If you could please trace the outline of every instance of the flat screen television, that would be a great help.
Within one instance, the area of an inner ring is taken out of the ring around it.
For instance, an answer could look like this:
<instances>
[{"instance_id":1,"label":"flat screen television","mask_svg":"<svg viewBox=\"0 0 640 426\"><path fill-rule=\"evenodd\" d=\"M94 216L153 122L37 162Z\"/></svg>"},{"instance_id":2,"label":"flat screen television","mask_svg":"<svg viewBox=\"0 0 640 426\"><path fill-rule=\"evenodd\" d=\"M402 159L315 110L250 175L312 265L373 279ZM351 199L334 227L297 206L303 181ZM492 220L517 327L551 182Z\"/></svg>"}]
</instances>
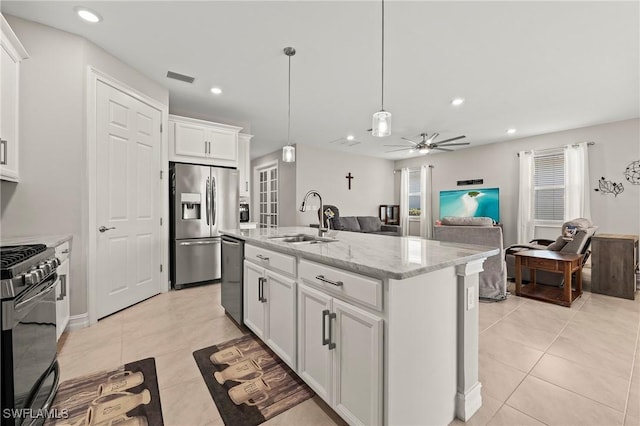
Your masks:
<instances>
[{"instance_id":1,"label":"flat screen television","mask_svg":"<svg viewBox=\"0 0 640 426\"><path fill-rule=\"evenodd\" d=\"M440 191L440 219L447 216L460 217L491 217L497 224L500 220L499 197L499 188L480 188L482 189L454 190Z\"/></svg>"}]
</instances>

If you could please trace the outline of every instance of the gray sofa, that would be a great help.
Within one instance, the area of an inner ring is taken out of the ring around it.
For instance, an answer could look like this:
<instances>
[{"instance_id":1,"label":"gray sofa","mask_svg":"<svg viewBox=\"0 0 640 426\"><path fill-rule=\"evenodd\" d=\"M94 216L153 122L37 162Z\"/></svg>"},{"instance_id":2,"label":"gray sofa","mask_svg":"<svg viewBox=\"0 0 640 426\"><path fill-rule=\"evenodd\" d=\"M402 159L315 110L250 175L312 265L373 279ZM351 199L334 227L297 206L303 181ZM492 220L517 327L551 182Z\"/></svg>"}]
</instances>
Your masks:
<instances>
[{"instance_id":1,"label":"gray sofa","mask_svg":"<svg viewBox=\"0 0 640 426\"><path fill-rule=\"evenodd\" d=\"M383 235L402 236L402 228L397 225L386 225L377 216L340 216L338 207L331 205L325 205L324 208L323 222L327 228L336 230L378 234Z\"/></svg>"},{"instance_id":2,"label":"gray sofa","mask_svg":"<svg viewBox=\"0 0 640 426\"><path fill-rule=\"evenodd\" d=\"M444 217L441 225L436 225L434 229L434 239L439 241L472 244L494 247L500 249L500 253L486 259L483 265L483 270L479 275L479 298L493 300L506 300L507 269L504 257L503 235L501 226L494 226L491 218L481 217L464 217L460 218L454 217Z\"/></svg>"}]
</instances>

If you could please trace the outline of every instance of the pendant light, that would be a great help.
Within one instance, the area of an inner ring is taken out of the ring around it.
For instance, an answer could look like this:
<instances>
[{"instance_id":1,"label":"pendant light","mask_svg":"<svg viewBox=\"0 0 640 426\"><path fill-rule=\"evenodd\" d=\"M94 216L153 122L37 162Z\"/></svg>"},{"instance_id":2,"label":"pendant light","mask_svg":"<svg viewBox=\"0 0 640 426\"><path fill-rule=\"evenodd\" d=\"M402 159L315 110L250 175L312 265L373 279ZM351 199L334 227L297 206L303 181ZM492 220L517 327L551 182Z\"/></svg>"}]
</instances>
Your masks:
<instances>
[{"instance_id":1,"label":"pendant light","mask_svg":"<svg viewBox=\"0 0 640 426\"><path fill-rule=\"evenodd\" d=\"M372 135L376 137L385 137L391 135L391 122L392 114L384 110L384 0L382 0L382 62L381 85L381 110L373 114L372 127Z\"/></svg>"},{"instance_id":2,"label":"pendant light","mask_svg":"<svg viewBox=\"0 0 640 426\"><path fill-rule=\"evenodd\" d=\"M289 64L288 95L288 122L287 145L283 146L282 153L282 161L290 163L295 161L295 147L290 144L291 113L291 58L296 52L295 48L291 47L285 47L283 51L287 55L289 60Z\"/></svg>"}]
</instances>

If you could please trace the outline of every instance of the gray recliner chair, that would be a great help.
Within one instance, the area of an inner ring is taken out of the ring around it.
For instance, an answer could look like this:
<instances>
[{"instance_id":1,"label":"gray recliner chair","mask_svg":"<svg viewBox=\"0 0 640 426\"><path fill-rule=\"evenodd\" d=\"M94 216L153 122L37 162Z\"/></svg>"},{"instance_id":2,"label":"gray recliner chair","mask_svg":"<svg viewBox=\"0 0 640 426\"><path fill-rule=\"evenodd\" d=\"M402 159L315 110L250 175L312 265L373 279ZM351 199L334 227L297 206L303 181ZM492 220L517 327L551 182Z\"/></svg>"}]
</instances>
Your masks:
<instances>
[{"instance_id":1,"label":"gray recliner chair","mask_svg":"<svg viewBox=\"0 0 640 426\"><path fill-rule=\"evenodd\" d=\"M552 250L564 253L577 253L583 255L582 264L586 263L591 252L589 249L591 238L595 233L598 227L593 225L589 219L582 218L578 218L563 223L562 228L562 233L555 241L546 239L535 239L526 244L514 244L507 248L505 256L507 267L507 274L510 279L515 279L515 258L514 253L523 250ZM565 279L562 274L543 271L536 271L536 283L541 284L562 287ZM525 268L522 272L522 280L527 282L530 281L529 270ZM568 238L566 236L568 227L575 227L575 236Z\"/></svg>"}]
</instances>

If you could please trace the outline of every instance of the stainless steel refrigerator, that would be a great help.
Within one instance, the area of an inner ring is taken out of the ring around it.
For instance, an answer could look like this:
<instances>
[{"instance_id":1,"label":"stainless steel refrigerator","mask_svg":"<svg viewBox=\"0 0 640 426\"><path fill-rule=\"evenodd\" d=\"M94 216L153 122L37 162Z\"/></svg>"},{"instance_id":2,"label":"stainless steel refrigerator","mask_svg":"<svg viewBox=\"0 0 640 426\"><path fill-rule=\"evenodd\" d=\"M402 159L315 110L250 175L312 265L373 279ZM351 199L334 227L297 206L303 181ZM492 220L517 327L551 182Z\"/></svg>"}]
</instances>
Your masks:
<instances>
[{"instance_id":1,"label":"stainless steel refrigerator","mask_svg":"<svg viewBox=\"0 0 640 426\"><path fill-rule=\"evenodd\" d=\"M238 202L239 194L238 171L233 169L178 163L170 163L170 192L172 217L171 244L172 269L171 275L174 288L180 289L189 284L221 279L221 236L219 231L223 229L237 229L239 225L239 215Z\"/></svg>"}]
</instances>

